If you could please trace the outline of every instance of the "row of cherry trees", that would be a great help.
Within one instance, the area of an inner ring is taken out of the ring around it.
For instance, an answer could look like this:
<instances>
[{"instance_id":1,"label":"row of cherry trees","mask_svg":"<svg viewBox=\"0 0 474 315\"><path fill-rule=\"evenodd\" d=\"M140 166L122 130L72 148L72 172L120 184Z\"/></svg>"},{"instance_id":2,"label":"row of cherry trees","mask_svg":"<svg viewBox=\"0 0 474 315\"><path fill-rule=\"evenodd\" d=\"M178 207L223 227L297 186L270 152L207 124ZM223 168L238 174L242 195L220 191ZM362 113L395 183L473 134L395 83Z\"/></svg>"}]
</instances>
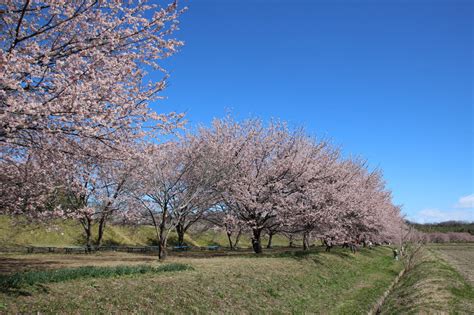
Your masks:
<instances>
[{"instance_id":1,"label":"row of cherry trees","mask_svg":"<svg viewBox=\"0 0 474 315\"><path fill-rule=\"evenodd\" d=\"M310 236L318 237L334 243L366 241L399 241L403 226L399 208L392 204L390 194L379 171L369 171L362 161L342 158L339 151L326 141L318 141L310 137L301 130L291 130L283 123L274 121L266 125L257 118L238 122L229 117L213 122L210 128L202 128L179 139L161 144L149 144L139 149L128 176L129 186L124 191L125 199L131 203L123 208L125 216L134 220L149 220L155 226L160 247L160 257L165 257L167 237L173 228L177 231L180 243L184 241L184 234L196 221L206 219L226 230L232 248L232 237L239 237L243 231L250 233L254 252L262 253L262 234L288 233L292 234L299 233L304 236L303 248L308 249Z\"/></svg>"},{"instance_id":2,"label":"row of cherry trees","mask_svg":"<svg viewBox=\"0 0 474 315\"><path fill-rule=\"evenodd\" d=\"M93 243L92 227L98 225L97 245L101 245L105 228L110 219L119 217L136 224L151 224L155 226L160 258L165 258L168 234L176 229L179 243L183 243L185 234L192 225L200 220L208 220L226 230L232 248L232 237L239 237L243 232L251 234L253 248L256 253L262 252L262 236L265 232L271 236L277 233L303 235L303 246L307 250L311 235L334 243L361 241L397 241L401 236L403 223L398 207L394 206L379 171L369 171L362 161L341 158L339 151L327 142L313 139L300 130L291 130L282 122L272 122L267 125L256 119L237 122L229 118L214 121L210 128L203 128L174 140L159 144L146 142L123 145L119 151L108 149L100 151L103 146L94 147L95 141L86 145L96 151L96 155L49 155L56 163L43 165L47 170L44 175L56 188L43 197L44 202L33 209L21 207L10 213L25 214L42 220L59 217L76 219L83 225L88 247ZM28 186L17 198L21 198L24 193L35 192L34 188Z\"/></svg>"},{"instance_id":3,"label":"row of cherry trees","mask_svg":"<svg viewBox=\"0 0 474 315\"><path fill-rule=\"evenodd\" d=\"M275 121L265 126L260 120L253 119L240 122L228 118L220 120L215 120L211 128L202 128L196 133L189 135L175 145L188 151L179 155L183 161L179 168L193 180L188 186L186 176L182 177L183 187L190 199L181 199L190 211L207 211L221 220L221 225L233 231L247 230L251 232L253 249L257 254L262 251L262 233L303 233L305 249L309 246L310 235L332 240L333 243L352 240L393 241L399 238L403 224L398 207L394 206L379 171L369 171L361 161L341 158L339 151L327 142L313 139L306 135L303 130L291 130L283 123ZM192 198L197 198L195 204L188 202ZM172 157L171 159L179 164L179 159Z\"/></svg>"},{"instance_id":4,"label":"row of cherry trees","mask_svg":"<svg viewBox=\"0 0 474 315\"><path fill-rule=\"evenodd\" d=\"M78 220L83 227L88 248L93 245L93 226L98 225L97 245L101 244L104 232L111 219L123 218L129 222L152 224L156 230L160 258L165 258L168 234L175 229L182 244L185 234L194 223L204 219L224 228L232 248L243 233L251 233L254 252L262 252L262 234L304 235L304 248L309 246L309 237L321 237L333 243L351 240L392 240L401 234L402 222L398 207L394 206L379 171L369 171L362 160L342 158L338 149L327 142L311 138L302 130L291 130L283 122L273 121L267 124L255 118L238 123L230 118L215 120L211 127L203 128L166 142L159 141L161 133L168 134L181 125L182 114L157 114L148 106L165 86L167 74L160 66L160 61L176 52L182 43L172 37L181 12L175 3L161 8L143 1L132 3L117 1L49 1L9 0L0 4L0 153L0 213L27 216L34 219L68 218ZM151 73L156 78L160 72L162 78L156 82L146 81Z\"/></svg>"}]
</instances>

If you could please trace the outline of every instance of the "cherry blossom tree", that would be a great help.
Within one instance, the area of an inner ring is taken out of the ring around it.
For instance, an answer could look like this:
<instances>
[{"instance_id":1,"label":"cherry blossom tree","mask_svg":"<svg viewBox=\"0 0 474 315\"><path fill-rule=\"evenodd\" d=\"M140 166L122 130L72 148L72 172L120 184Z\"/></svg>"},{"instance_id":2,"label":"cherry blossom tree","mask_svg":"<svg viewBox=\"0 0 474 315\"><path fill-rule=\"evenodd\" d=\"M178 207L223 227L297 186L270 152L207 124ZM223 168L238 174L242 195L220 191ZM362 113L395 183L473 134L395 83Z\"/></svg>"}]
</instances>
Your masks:
<instances>
[{"instance_id":1,"label":"cherry blossom tree","mask_svg":"<svg viewBox=\"0 0 474 315\"><path fill-rule=\"evenodd\" d=\"M165 259L167 255L166 249L168 236L172 229L176 228L180 236L180 241L183 242L186 230L202 216L203 212L212 207L216 199L214 198L216 175L207 167L207 163L200 151L201 146L195 144L189 141L170 141L165 143L157 145L150 144L143 154L141 166L135 174L135 196L150 217L156 230L159 247L159 259Z\"/></svg>"},{"instance_id":2,"label":"cherry blossom tree","mask_svg":"<svg viewBox=\"0 0 474 315\"><path fill-rule=\"evenodd\" d=\"M97 217L98 231L96 244L100 247L102 244L105 228L110 219L116 216L122 217L127 221L131 221L130 214L134 215L133 210L128 207L133 206L130 196L131 182L133 172L137 169L139 160L134 156L135 152L130 149L134 147L128 147L128 156L124 155L125 150L121 151L121 160L107 160L103 163L98 171L97 181L101 184L96 188L95 192L100 199L99 208L97 209Z\"/></svg>"},{"instance_id":3,"label":"cherry blossom tree","mask_svg":"<svg viewBox=\"0 0 474 315\"><path fill-rule=\"evenodd\" d=\"M380 171L369 172L364 161L349 159L342 159L338 150L325 141L316 141L300 130L290 131L283 123L273 122L266 126L260 121L256 119L238 122L229 117L221 120L215 120L211 128L202 128L199 132L204 148L204 156L212 157L214 168L224 170L219 173L222 177L216 186L220 195L221 215L213 216L222 219L221 225L231 227L227 232L229 239L237 225L242 225L251 230L254 252L261 252L261 235L262 231L272 234L279 230L303 234L303 248L308 250L311 235L339 242L355 242L393 237L400 226L400 216L399 209L392 205L389 191L385 187Z\"/></svg>"},{"instance_id":4,"label":"cherry blossom tree","mask_svg":"<svg viewBox=\"0 0 474 315\"><path fill-rule=\"evenodd\" d=\"M283 230L279 231L279 234L283 235L288 241L288 247L292 248L294 247L294 243L297 238L298 234L297 230L290 227L287 227Z\"/></svg>"},{"instance_id":5,"label":"cherry blossom tree","mask_svg":"<svg viewBox=\"0 0 474 315\"><path fill-rule=\"evenodd\" d=\"M342 213L339 217L339 222L344 228L345 237L354 240L361 242L378 240L384 231L390 231L387 224L400 229L401 217L397 208L392 204L390 193L385 187L381 172L377 170L370 172L361 164L349 161L345 163L346 169L354 175L345 187L345 199L341 205Z\"/></svg>"},{"instance_id":6,"label":"cherry blossom tree","mask_svg":"<svg viewBox=\"0 0 474 315\"><path fill-rule=\"evenodd\" d=\"M218 183L222 178L223 172L217 168L211 157L207 155L205 140L193 134L189 133L180 139L180 157L179 162L185 165L189 165L185 174L180 180L182 188L181 192L177 195L180 199L191 200L186 206L176 207L174 213L176 217L176 222L175 227L178 238L178 245L184 245L184 236L191 226L203 218L204 215L218 204L220 200L217 188Z\"/></svg>"},{"instance_id":7,"label":"cherry blossom tree","mask_svg":"<svg viewBox=\"0 0 474 315\"><path fill-rule=\"evenodd\" d=\"M283 222L294 230L303 234L303 246L305 250L309 248L310 238L314 236L320 238L328 244L343 243L353 244L366 241L375 241L393 239L401 225L401 217L398 208L391 203L390 192L386 190L380 171L368 172L364 162L357 160L341 159L337 150L327 148L314 158L306 176L300 177L299 195L294 195L298 198L283 211Z\"/></svg>"},{"instance_id":8,"label":"cherry blossom tree","mask_svg":"<svg viewBox=\"0 0 474 315\"><path fill-rule=\"evenodd\" d=\"M217 192L218 205L209 217L226 229L231 248L233 247L231 237L242 226L251 231L253 248L256 253L262 252L261 236L262 230L272 235L277 231L286 231L303 234L303 248L308 250L311 237L318 237L336 243L349 243L354 245L361 242L394 240L403 226L399 207L392 204L390 191L386 187L380 170L369 171L364 160L342 158L338 150L325 141L318 141L310 137L301 130L291 131L284 123L272 122L266 126L262 121L255 119L238 122L228 117L223 119L214 121L212 127L200 129L196 137L200 139L201 151L207 162L207 167L213 170L220 178L213 187Z\"/></svg>"},{"instance_id":9,"label":"cherry blossom tree","mask_svg":"<svg viewBox=\"0 0 474 315\"><path fill-rule=\"evenodd\" d=\"M56 189L57 184L49 174L49 170L53 167L51 157L44 154L40 151L31 151L24 157L21 162L14 159L8 158L3 159L0 163L0 214L10 214L15 215L25 213L30 213L32 217L40 218L42 213L46 209L52 194Z\"/></svg>"},{"instance_id":10,"label":"cherry blossom tree","mask_svg":"<svg viewBox=\"0 0 474 315\"><path fill-rule=\"evenodd\" d=\"M248 229L244 223L239 221L237 217L228 206L225 205L223 201L219 201L214 207L210 209L203 218L205 220L220 228L223 232L224 231L227 237L230 250L234 250L237 249L239 243L242 235L248 232Z\"/></svg>"},{"instance_id":11,"label":"cherry blossom tree","mask_svg":"<svg viewBox=\"0 0 474 315\"><path fill-rule=\"evenodd\" d=\"M312 234L321 234L335 228L335 219L339 214L339 210L336 206L335 200L339 197L339 193L337 189L337 176L339 176L339 151L325 143L319 144L308 141L304 144L308 147L307 150L315 152L310 160L304 176L299 176L297 184L298 194L295 195L295 201L287 206L283 212L283 220L293 233L301 233L303 237L303 246L304 250L309 249L310 238Z\"/></svg>"},{"instance_id":12,"label":"cherry blossom tree","mask_svg":"<svg viewBox=\"0 0 474 315\"><path fill-rule=\"evenodd\" d=\"M2 179L2 190L15 191L15 185L23 186L21 199L22 209L35 210L48 193L49 189L26 189L30 184L25 178L25 172L57 172L62 166L58 163L46 169L48 162L36 168L47 154L93 155L97 152L88 144L93 141L105 146L120 148L122 142L142 137L149 131L166 132L177 125L181 114L157 114L148 107L148 103L158 97L158 93L165 87L166 71L160 67L160 61L176 52L183 43L173 38L172 34L177 28L180 12L175 2L162 8L144 1L133 3L118 1L49 1L11 0L0 3L0 168L8 170L8 178ZM146 77L152 73L163 73L157 82L147 82ZM49 182L40 182L39 186L48 186ZM2 205L7 203L2 194Z\"/></svg>"},{"instance_id":13,"label":"cherry blossom tree","mask_svg":"<svg viewBox=\"0 0 474 315\"><path fill-rule=\"evenodd\" d=\"M224 204L235 217L237 222L245 224L252 232L252 243L255 253L262 253L261 237L263 230L280 219L283 209L294 204L300 193L299 186L306 174L311 161L324 146L324 144L308 146L305 134L300 130L290 131L285 124L278 122L271 122L267 127L258 119L247 120L239 123L229 118L214 121L212 128L206 131L202 131L206 138L210 153L217 163L221 163L228 172L223 180L219 181L219 190Z\"/></svg>"},{"instance_id":14,"label":"cherry blossom tree","mask_svg":"<svg viewBox=\"0 0 474 315\"><path fill-rule=\"evenodd\" d=\"M92 233L94 224L98 226L97 245L101 246L106 224L113 215L118 214L127 216L131 213L128 209L129 203L129 189L131 182L131 175L137 166L136 147L130 143L119 149L120 157L116 157L117 150L98 145L94 146L98 155L91 156L79 155L75 156L67 155L59 155L58 158L62 158L61 164L66 171L56 181L56 190L50 195L53 200L53 211L44 211L45 216L77 219L80 223L84 230L87 248L91 250L93 239ZM92 142L87 145L92 148L96 143Z\"/></svg>"},{"instance_id":15,"label":"cherry blossom tree","mask_svg":"<svg viewBox=\"0 0 474 315\"><path fill-rule=\"evenodd\" d=\"M281 232L283 227L280 221L278 220L270 220L270 221L265 229L266 234L267 232L268 237L268 241L266 247L267 249L271 249L272 248L272 244L273 236Z\"/></svg>"}]
</instances>

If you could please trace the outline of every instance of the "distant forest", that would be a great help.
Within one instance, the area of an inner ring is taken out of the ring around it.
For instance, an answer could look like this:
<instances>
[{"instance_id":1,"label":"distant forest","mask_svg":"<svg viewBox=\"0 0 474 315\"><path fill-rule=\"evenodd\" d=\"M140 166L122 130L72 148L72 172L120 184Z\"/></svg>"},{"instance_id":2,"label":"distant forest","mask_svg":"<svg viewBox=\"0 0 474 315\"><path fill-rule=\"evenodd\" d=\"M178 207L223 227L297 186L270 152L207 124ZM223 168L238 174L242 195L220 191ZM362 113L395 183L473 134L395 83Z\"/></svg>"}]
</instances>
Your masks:
<instances>
[{"instance_id":1,"label":"distant forest","mask_svg":"<svg viewBox=\"0 0 474 315\"><path fill-rule=\"evenodd\" d=\"M417 230L425 232L440 232L444 233L453 232L467 232L474 236L474 222L454 221L448 221L437 223L427 223L423 224L407 221L408 224L414 226Z\"/></svg>"}]
</instances>

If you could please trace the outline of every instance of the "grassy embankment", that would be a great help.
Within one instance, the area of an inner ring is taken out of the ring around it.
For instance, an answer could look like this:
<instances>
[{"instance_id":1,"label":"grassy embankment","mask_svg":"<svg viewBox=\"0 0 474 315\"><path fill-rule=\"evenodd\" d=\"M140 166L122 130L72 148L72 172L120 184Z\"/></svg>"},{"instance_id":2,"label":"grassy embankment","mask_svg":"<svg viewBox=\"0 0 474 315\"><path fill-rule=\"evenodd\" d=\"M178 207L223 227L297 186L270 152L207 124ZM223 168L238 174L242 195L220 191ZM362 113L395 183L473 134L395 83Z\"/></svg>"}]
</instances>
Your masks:
<instances>
[{"instance_id":1,"label":"grassy embankment","mask_svg":"<svg viewBox=\"0 0 474 315\"><path fill-rule=\"evenodd\" d=\"M385 302L382 309L382 314L436 314L442 313L447 314L474 314L474 289L469 283L467 279L474 271L472 267L474 255L474 246L471 244L461 245L453 244L451 245L429 245L423 250L422 255L416 265L411 271L407 272L388 297ZM464 261L470 261L470 267L458 263ZM456 269L463 265L467 269ZM449 256L444 252L449 252Z\"/></svg>"},{"instance_id":2,"label":"grassy embankment","mask_svg":"<svg viewBox=\"0 0 474 315\"><path fill-rule=\"evenodd\" d=\"M54 246L58 247L71 246L83 246L85 242L82 228L78 222L70 220L53 222L47 225L22 221L16 224L8 216L0 216L0 247L5 246L23 246L27 245L36 246ZM104 245L134 245L139 246L152 245L156 244L156 232L152 226L126 226L108 225L105 230L104 241ZM213 245L228 246L228 241L225 233L210 230L202 233L190 233L185 236L185 242L190 245L195 246L204 246ZM277 246L285 246L289 243L284 237L277 235L273 237L273 244ZM243 236L239 245L245 247L250 246L250 241L248 236ZM177 237L175 233L171 233L168 244L172 246L176 243ZM97 235L97 227L95 227L92 235Z\"/></svg>"},{"instance_id":3,"label":"grassy embankment","mask_svg":"<svg viewBox=\"0 0 474 315\"><path fill-rule=\"evenodd\" d=\"M171 257L167 263L177 263L189 265L193 269L177 272L137 274L111 278L83 279L22 287L22 295L17 292L0 293L0 307L6 312L49 312L76 313L133 311L177 313L205 313L212 312L253 313L265 312L280 313L303 313L363 314L367 312L401 269L401 264L391 259L391 249L384 247L379 247L373 250L364 249L354 255L343 249L338 248L334 252L325 253L321 247L308 253L294 252L274 252L261 255L247 254L238 256L203 258ZM47 262L46 267L54 265L54 260L68 259L71 263L71 256L58 255L9 255L9 259L16 264L23 262L33 264L35 259ZM82 260L87 257L100 259L103 266L108 258L108 266L139 256L125 253L101 254L94 255L82 255ZM148 264L153 266L160 265L156 260L148 260ZM42 269L41 261L37 261L36 268ZM86 265L90 263L84 260L82 264Z\"/></svg>"}]
</instances>

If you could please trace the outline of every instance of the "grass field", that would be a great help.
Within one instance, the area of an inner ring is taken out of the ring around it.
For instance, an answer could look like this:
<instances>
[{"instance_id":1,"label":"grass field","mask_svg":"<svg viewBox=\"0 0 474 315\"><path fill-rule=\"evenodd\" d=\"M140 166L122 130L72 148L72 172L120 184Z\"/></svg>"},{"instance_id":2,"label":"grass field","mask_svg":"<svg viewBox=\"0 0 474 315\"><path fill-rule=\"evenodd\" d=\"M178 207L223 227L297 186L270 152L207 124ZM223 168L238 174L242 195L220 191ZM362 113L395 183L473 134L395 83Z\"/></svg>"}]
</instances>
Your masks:
<instances>
[{"instance_id":1,"label":"grass field","mask_svg":"<svg viewBox=\"0 0 474 315\"><path fill-rule=\"evenodd\" d=\"M474 244L444 244L442 245L429 245L425 248L417 265L411 270L405 274L384 303L381 314L474 314L474 289L467 279L472 279L474 271L473 265L474 249Z\"/></svg>"},{"instance_id":2,"label":"grass field","mask_svg":"<svg viewBox=\"0 0 474 315\"><path fill-rule=\"evenodd\" d=\"M327 254L320 246L305 254L297 249L278 248L287 244L287 240L280 236L273 237L275 248L259 256L252 253L248 236L243 236L240 245L244 248L237 251L205 251L171 252L168 260L162 264L152 255L111 252L91 254L3 254L0 258L0 313L108 313L112 312L215 313L295 313L364 314L372 307L402 268L402 264L393 260L389 247L377 247L373 250L364 249L354 255L346 249L338 248ZM419 263L401 279L387 298L381 309L382 314L430 313L474 314L474 291L472 287L474 276L474 244L433 244L427 246ZM10 219L0 216L0 246L83 246L82 229L74 221L59 221L53 225L46 226L26 223L13 225ZM154 229L148 226L134 227L107 226L105 244L132 245L152 245L154 240ZM223 232L207 231L200 233L191 233L186 236L186 243L197 246L216 245L227 246L227 239ZM171 235L170 246L177 236Z\"/></svg>"},{"instance_id":3,"label":"grass field","mask_svg":"<svg viewBox=\"0 0 474 315\"><path fill-rule=\"evenodd\" d=\"M125 311L180 313L206 313L210 312L251 313L269 312L274 313L304 313L365 314L402 268L401 264L392 260L390 248L380 247L373 250L364 249L355 255L339 248L328 254L319 247L308 254L278 250L269 251L261 256L244 252L226 257L202 257L198 258L171 256L167 262L188 265L193 269L176 272L135 274L109 278L88 278L26 286L16 290L0 293L0 310L9 313L27 312L102 313ZM11 274L20 270L35 270L71 268L88 265L92 266L143 265L160 266L155 257L123 253L102 253L90 255L62 255L58 254L18 255L5 255L1 261L4 274Z\"/></svg>"}]
</instances>

